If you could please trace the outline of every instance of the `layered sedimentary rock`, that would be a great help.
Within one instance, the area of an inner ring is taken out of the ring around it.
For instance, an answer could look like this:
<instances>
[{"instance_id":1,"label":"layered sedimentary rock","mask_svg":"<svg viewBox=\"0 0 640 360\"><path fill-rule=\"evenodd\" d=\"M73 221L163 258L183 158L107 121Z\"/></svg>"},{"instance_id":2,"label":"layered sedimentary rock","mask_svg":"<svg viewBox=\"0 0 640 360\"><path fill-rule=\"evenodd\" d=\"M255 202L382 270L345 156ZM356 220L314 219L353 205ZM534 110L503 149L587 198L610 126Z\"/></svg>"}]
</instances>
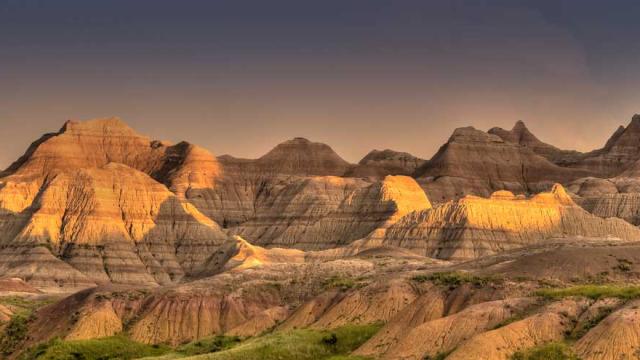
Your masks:
<instances>
[{"instance_id":1,"label":"layered sedimentary rock","mask_svg":"<svg viewBox=\"0 0 640 360\"><path fill-rule=\"evenodd\" d=\"M265 194L264 201L257 201L256 216L232 231L255 243L264 246L292 247L307 250L323 250L345 245L369 235L376 230L386 227L411 211L429 209L431 205L425 194L413 179L405 176L387 176L384 180L372 183L357 179L333 177L315 177L298 179L269 194Z\"/></svg>"},{"instance_id":2,"label":"layered sedimentary rock","mask_svg":"<svg viewBox=\"0 0 640 360\"><path fill-rule=\"evenodd\" d=\"M444 259L464 259L475 258L538 243L550 238L579 236L601 238L613 238L627 240L640 240L640 230L625 221L618 219L603 219L589 213L575 204L560 185L555 185L551 193L543 193L527 198L504 191L496 192L488 199L470 196L457 201L452 201L431 209L411 213L401 219L387 230L383 243L409 249L422 255Z\"/></svg>"},{"instance_id":3,"label":"layered sedimentary rock","mask_svg":"<svg viewBox=\"0 0 640 360\"><path fill-rule=\"evenodd\" d=\"M371 178L383 178L388 175L405 175L410 176L427 161L405 152L400 152L387 149L384 150L373 150L367 154L364 158L360 160L358 164L347 173L347 176Z\"/></svg>"},{"instance_id":4,"label":"layered sedimentary rock","mask_svg":"<svg viewBox=\"0 0 640 360\"><path fill-rule=\"evenodd\" d=\"M517 121L513 128L511 130L507 130L497 127L493 128L488 131L489 134L497 135L505 141L523 146L530 149L535 153L544 157L553 163L560 165L567 164L571 164L579 161L583 154L579 152L571 150L562 150L552 145L545 143L540 140L528 129L523 121Z\"/></svg>"},{"instance_id":5,"label":"layered sedimentary rock","mask_svg":"<svg viewBox=\"0 0 640 360\"><path fill-rule=\"evenodd\" d=\"M640 345L640 311L637 306L636 302L615 312L608 316L590 331L575 344L575 349L577 354L581 359L590 360L602 360L631 359L637 356L637 350Z\"/></svg>"},{"instance_id":6,"label":"layered sedimentary rock","mask_svg":"<svg viewBox=\"0 0 640 360\"><path fill-rule=\"evenodd\" d=\"M273 174L284 175L295 175L302 176L317 175L326 176L328 175L339 176L343 175L353 166L338 155L327 145L322 143L312 142L304 138L299 137L284 142L278 145L273 149L255 161L255 165L260 171Z\"/></svg>"},{"instance_id":7,"label":"layered sedimentary rock","mask_svg":"<svg viewBox=\"0 0 640 360\"><path fill-rule=\"evenodd\" d=\"M29 325L32 336L28 341L44 341L57 335L69 339L82 339L113 335L128 324L128 333L132 339L146 343L165 343L176 345L193 340L222 334L248 336L256 336L273 327L290 315L290 310L327 289L326 280L333 277L357 278L372 270L372 263L360 260L342 260L319 263L263 263L250 268L242 267L214 276L177 286L149 288L136 290L129 286L118 286L110 285L104 288L90 289L77 293L39 311ZM338 290L345 297L349 289ZM382 303L371 305L385 308Z\"/></svg>"},{"instance_id":8,"label":"layered sedimentary rock","mask_svg":"<svg viewBox=\"0 0 640 360\"><path fill-rule=\"evenodd\" d=\"M625 220L635 225L640 225L640 179L636 178L618 178L609 179L591 178L586 178L580 179L569 184L568 188L572 193L576 194L576 202L588 211L596 215L603 217L617 217Z\"/></svg>"},{"instance_id":9,"label":"layered sedimentary rock","mask_svg":"<svg viewBox=\"0 0 640 360\"><path fill-rule=\"evenodd\" d=\"M201 214L190 204L179 199L164 186L143 173L122 164L111 163L103 167L62 172L52 176L42 187L41 191L27 211L28 215L17 232L13 231L3 233L0 238L5 254L3 264L11 257L30 265L35 249L51 252L56 257L49 257L51 262L63 261L92 281L143 284L166 283L179 280L186 274L196 274L211 255L222 249L223 244L230 241L215 223ZM9 275L16 271L4 264ZM52 270L52 281L59 281ZM3 221L11 225L16 221ZM14 216L20 218L23 214Z\"/></svg>"},{"instance_id":10,"label":"layered sedimentary rock","mask_svg":"<svg viewBox=\"0 0 640 360\"><path fill-rule=\"evenodd\" d=\"M255 217L260 208L268 205L282 191L293 191L309 177L320 176L343 176L353 167L333 151L328 145L307 140L303 138L294 138L280 144L259 159L241 159L226 155L217 159L219 165L217 175L214 182L208 186L192 186L186 191L178 191L178 194L183 196L191 202L203 213L226 228L239 225Z\"/></svg>"},{"instance_id":11,"label":"layered sedimentary rock","mask_svg":"<svg viewBox=\"0 0 640 360\"><path fill-rule=\"evenodd\" d=\"M30 206L44 184L60 173L70 172L80 169L101 168L110 163L119 163L148 174L157 181L165 184L178 192L183 192L191 188L211 187L219 171L217 160L205 150L187 143L181 143L174 145L150 139L138 134L118 118L109 118L81 122L67 121L59 132L45 135L31 145L25 154L5 171L0 181L0 209L18 213Z\"/></svg>"},{"instance_id":12,"label":"layered sedimentary rock","mask_svg":"<svg viewBox=\"0 0 640 360\"><path fill-rule=\"evenodd\" d=\"M490 330L506 320L515 316L534 304L534 299L528 298L515 298L515 299L491 301L471 306L457 313L437 319L430 319L422 323L413 325L405 324L409 327L396 334L397 338L386 338L393 345L385 349L376 348L372 346L376 340L372 339L356 352L360 355L376 356L385 355L381 358L390 359L416 359L435 358L439 355L449 353L466 340L477 334Z\"/></svg>"},{"instance_id":13,"label":"layered sedimentary rock","mask_svg":"<svg viewBox=\"0 0 640 360\"><path fill-rule=\"evenodd\" d=\"M440 202L461 197L468 194L487 196L497 190L507 190L517 193L534 193L549 189L553 183L563 183L586 176L587 172L583 170L564 168L552 163L542 156L537 154L530 148L504 140L498 136L486 133L471 127L456 129L448 141L432 158L416 171L415 175L418 181L423 187L432 201Z\"/></svg>"},{"instance_id":14,"label":"layered sedimentary rock","mask_svg":"<svg viewBox=\"0 0 640 360\"><path fill-rule=\"evenodd\" d=\"M587 301L571 299L552 304L539 313L491 331L484 332L473 337L459 346L449 355L446 359L459 360L468 359L489 360L510 359L515 352L527 349L550 342L563 340L567 332L571 331L575 322L588 305Z\"/></svg>"},{"instance_id":15,"label":"layered sedimentary rock","mask_svg":"<svg viewBox=\"0 0 640 360\"><path fill-rule=\"evenodd\" d=\"M640 159L640 115L635 114L627 127L620 127L607 142L603 148L585 154L579 161L574 164L569 165L576 168L586 169L595 176L605 178L614 177L619 175L630 167Z\"/></svg>"}]
</instances>

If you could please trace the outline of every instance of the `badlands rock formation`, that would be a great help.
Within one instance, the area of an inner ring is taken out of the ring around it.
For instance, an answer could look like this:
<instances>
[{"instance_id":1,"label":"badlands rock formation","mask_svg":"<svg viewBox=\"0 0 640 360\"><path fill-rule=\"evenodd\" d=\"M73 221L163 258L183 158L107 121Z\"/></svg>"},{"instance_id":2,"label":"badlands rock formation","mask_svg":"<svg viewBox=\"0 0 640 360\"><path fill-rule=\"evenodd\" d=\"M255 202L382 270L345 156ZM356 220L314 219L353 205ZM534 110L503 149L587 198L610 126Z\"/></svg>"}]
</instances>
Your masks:
<instances>
[{"instance_id":1,"label":"badlands rock formation","mask_svg":"<svg viewBox=\"0 0 640 360\"><path fill-rule=\"evenodd\" d=\"M387 149L385 150L372 150L346 175L356 177L361 177L382 178L388 175L405 175L410 176L427 161L405 152L399 152Z\"/></svg>"},{"instance_id":2,"label":"badlands rock formation","mask_svg":"<svg viewBox=\"0 0 640 360\"><path fill-rule=\"evenodd\" d=\"M499 136L486 133L471 127L456 129L448 141L432 158L416 171L415 175L432 201L441 202L462 197L469 194L487 197L496 190L507 190L517 193L534 193L549 189L553 183L564 183L587 175L587 171L564 168L552 163L544 157L535 153L531 148L503 140Z\"/></svg>"},{"instance_id":3,"label":"badlands rock formation","mask_svg":"<svg viewBox=\"0 0 640 360\"><path fill-rule=\"evenodd\" d=\"M429 209L431 205L425 194L412 178L401 176L387 176L384 180L371 183L358 179L331 177L314 177L297 180L285 187L279 192L270 194L269 199L260 203L262 207L256 209L255 217L232 230L254 243L265 246L293 247L306 250L323 250L345 245L369 235L388 224L413 211Z\"/></svg>"},{"instance_id":4,"label":"badlands rock formation","mask_svg":"<svg viewBox=\"0 0 640 360\"><path fill-rule=\"evenodd\" d=\"M256 164L260 171L271 173L293 175L329 175L340 176L345 174L352 166L332 150L328 145L310 141L304 138L294 138L278 145L268 153L256 160Z\"/></svg>"},{"instance_id":5,"label":"badlands rock formation","mask_svg":"<svg viewBox=\"0 0 640 360\"><path fill-rule=\"evenodd\" d=\"M625 240L640 240L640 230L619 218L603 219L588 213L573 202L561 185L555 185L551 192L538 194L531 198L517 197L508 191L498 191L487 199L471 196L455 201L451 201L433 209L414 212L402 218L387 230L384 243L390 245L409 249L421 255L445 259L464 259L475 258L538 243L552 238L575 237L615 238Z\"/></svg>"},{"instance_id":6,"label":"badlands rock formation","mask_svg":"<svg viewBox=\"0 0 640 360\"><path fill-rule=\"evenodd\" d=\"M488 131L489 134L497 135L505 141L510 143L517 144L530 149L535 153L544 157L553 163L559 165L574 163L578 161L582 154L576 151L570 150L562 150L554 146L541 141L528 129L523 121L517 121L513 128L511 130L507 130L497 127L493 128Z\"/></svg>"},{"instance_id":7,"label":"badlands rock formation","mask_svg":"<svg viewBox=\"0 0 640 360\"><path fill-rule=\"evenodd\" d=\"M640 115L617 132L602 149L587 153L560 150L539 140L520 122L510 131L494 128L487 133L470 128L459 129L429 162L394 151L373 151L355 166L343 160L330 147L301 138L286 141L256 160L214 156L204 149L184 142L175 145L147 139L116 118L66 123L60 131L38 139L21 158L0 175L0 278L0 291L36 299L46 292L76 292L38 310L25 322L28 332L11 354L55 337L74 341L120 335L145 343L175 345L216 335L258 336L265 332L304 328L333 329L346 325L384 323L382 330L357 350L355 354L390 359L448 358L507 359L515 353L553 341L572 340L570 347L584 359L615 359L632 356L638 346L636 305L619 299L541 298L539 291L552 282L557 289L571 284L636 283L640 269L640 230L630 223L640 224L640 148ZM0 329L19 312L15 301L0 297Z\"/></svg>"},{"instance_id":8,"label":"badlands rock formation","mask_svg":"<svg viewBox=\"0 0 640 360\"><path fill-rule=\"evenodd\" d=\"M198 267L205 263L210 255L221 249L228 237L215 223L204 216L188 203L181 201L163 185L155 181L147 175L122 164L111 163L101 168L83 169L58 174L44 184L17 231L6 231L0 239L4 246L2 266L10 267L6 262L10 256L19 257L10 261L29 263L29 258L35 251L47 249L59 259L80 272L93 282L105 282L112 281L120 283L151 284L166 283L179 280L186 274L192 274L202 270ZM52 274L51 282L65 281ZM30 274L12 274L18 276L30 277Z\"/></svg>"}]
</instances>

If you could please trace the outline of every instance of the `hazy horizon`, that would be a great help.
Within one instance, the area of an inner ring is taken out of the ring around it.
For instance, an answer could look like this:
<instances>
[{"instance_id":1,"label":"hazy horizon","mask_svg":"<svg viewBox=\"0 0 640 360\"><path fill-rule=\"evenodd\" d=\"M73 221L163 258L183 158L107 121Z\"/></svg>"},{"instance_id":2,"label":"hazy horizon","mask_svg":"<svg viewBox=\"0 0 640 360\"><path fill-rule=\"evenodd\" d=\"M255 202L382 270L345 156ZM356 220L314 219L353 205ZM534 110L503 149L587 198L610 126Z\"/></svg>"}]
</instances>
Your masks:
<instances>
[{"instance_id":1,"label":"hazy horizon","mask_svg":"<svg viewBox=\"0 0 640 360\"><path fill-rule=\"evenodd\" d=\"M299 136L326 143L347 160L355 163L373 148L403 151L429 159L457 127L472 126L485 131L496 125L508 129L522 119L539 139L561 148L588 151L602 146L618 125L626 125L634 113L640 113L640 72L636 69L640 59L640 25L635 18L640 3L624 0L603 3L595 0L481 1L330 1L305 3L297 1L180 1L156 0L93 2L66 0L53 2L0 0L0 80L0 167L4 169L44 133L58 130L66 119L84 119L119 116L139 132L155 139L184 140L203 146L217 155L227 154L249 158L258 157L283 140Z\"/></svg>"}]
</instances>

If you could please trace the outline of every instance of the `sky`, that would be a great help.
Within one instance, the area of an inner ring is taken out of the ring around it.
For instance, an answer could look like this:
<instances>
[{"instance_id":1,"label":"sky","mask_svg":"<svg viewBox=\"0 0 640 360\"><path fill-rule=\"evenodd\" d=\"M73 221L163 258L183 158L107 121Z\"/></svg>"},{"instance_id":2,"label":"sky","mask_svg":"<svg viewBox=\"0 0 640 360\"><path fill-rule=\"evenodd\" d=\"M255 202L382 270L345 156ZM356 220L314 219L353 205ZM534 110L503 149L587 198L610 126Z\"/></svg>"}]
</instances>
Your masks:
<instances>
[{"instance_id":1,"label":"sky","mask_svg":"<svg viewBox=\"0 0 640 360\"><path fill-rule=\"evenodd\" d=\"M640 113L640 2L628 0L441 0L289 0L58 0L54 1L0 0L0 168L6 167L43 133L57 131L68 118L77 120L118 116L141 133L156 139L175 141L185 140L206 147L214 153L256 158L286 139L299 136L329 144L347 160L356 162L372 149L392 148L429 159L457 127L470 126L485 130L495 126L509 128L522 119L539 138L562 148L588 150L601 147L617 126L628 123L633 113Z\"/></svg>"}]
</instances>

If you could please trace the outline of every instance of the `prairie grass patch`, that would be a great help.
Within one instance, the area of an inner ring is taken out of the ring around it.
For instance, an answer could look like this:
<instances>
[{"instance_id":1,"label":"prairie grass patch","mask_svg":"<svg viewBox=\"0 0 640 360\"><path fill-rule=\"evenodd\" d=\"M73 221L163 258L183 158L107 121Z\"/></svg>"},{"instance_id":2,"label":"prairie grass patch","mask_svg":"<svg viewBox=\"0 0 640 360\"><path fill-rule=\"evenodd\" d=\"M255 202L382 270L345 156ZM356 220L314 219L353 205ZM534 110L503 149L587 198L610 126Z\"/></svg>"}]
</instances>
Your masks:
<instances>
[{"instance_id":1,"label":"prairie grass patch","mask_svg":"<svg viewBox=\"0 0 640 360\"><path fill-rule=\"evenodd\" d=\"M349 325L330 330L320 330L304 329L281 332L276 332L248 340L237 346L225 351L204 355L201 359L222 360L313 360L317 359L332 360L360 360L365 358L348 355L369 339L381 328L382 324L372 324L370 325Z\"/></svg>"},{"instance_id":2,"label":"prairie grass patch","mask_svg":"<svg viewBox=\"0 0 640 360\"><path fill-rule=\"evenodd\" d=\"M511 360L581 360L573 352L567 344L560 342L553 342L541 346L526 350L517 352L511 356Z\"/></svg>"},{"instance_id":3,"label":"prairie grass patch","mask_svg":"<svg viewBox=\"0 0 640 360\"><path fill-rule=\"evenodd\" d=\"M323 287L326 289L339 289L344 291L361 286L361 284L352 278L339 276L332 276L325 281L324 280Z\"/></svg>"},{"instance_id":4,"label":"prairie grass patch","mask_svg":"<svg viewBox=\"0 0 640 360\"><path fill-rule=\"evenodd\" d=\"M98 339L66 341L57 338L45 343L38 345L22 355L21 360L75 360L79 359L86 360L118 359L123 360L136 359L144 357L159 356L170 352L171 348L165 345L150 345L139 343L129 339L122 335Z\"/></svg>"},{"instance_id":5,"label":"prairie grass patch","mask_svg":"<svg viewBox=\"0 0 640 360\"><path fill-rule=\"evenodd\" d=\"M582 285L563 288L553 288L541 289L535 292L536 295L549 299L559 299L569 297L583 297L596 300L596 299L607 298L617 298L626 300L640 297L640 286L610 285L599 285Z\"/></svg>"}]
</instances>

